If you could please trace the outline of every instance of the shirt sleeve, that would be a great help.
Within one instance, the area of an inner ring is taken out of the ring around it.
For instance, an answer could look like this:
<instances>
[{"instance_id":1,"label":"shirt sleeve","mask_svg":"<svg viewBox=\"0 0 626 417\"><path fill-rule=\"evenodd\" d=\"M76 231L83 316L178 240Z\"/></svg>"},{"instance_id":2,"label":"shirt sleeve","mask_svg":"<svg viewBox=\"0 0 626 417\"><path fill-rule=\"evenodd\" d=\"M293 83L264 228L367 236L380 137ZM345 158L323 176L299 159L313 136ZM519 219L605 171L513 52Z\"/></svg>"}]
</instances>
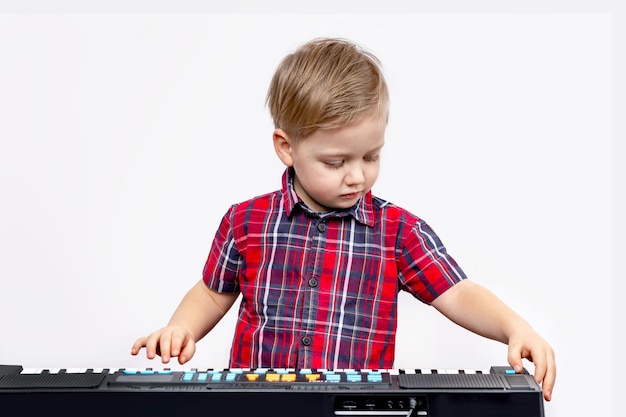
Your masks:
<instances>
[{"instance_id":1,"label":"shirt sleeve","mask_svg":"<svg viewBox=\"0 0 626 417\"><path fill-rule=\"evenodd\" d=\"M203 281L212 290L222 293L233 293L239 291L239 283L238 278L242 260L241 256L236 246L234 236L232 224L233 217L236 205L232 205L223 217L213 240L203 271Z\"/></svg>"},{"instance_id":2,"label":"shirt sleeve","mask_svg":"<svg viewBox=\"0 0 626 417\"><path fill-rule=\"evenodd\" d=\"M467 278L464 272L453 258L448 253L441 240L427 223L418 218L413 225L407 225L402 234L401 239L399 262L399 273L400 287L422 301L428 304L448 289L462 280Z\"/></svg>"}]
</instances>

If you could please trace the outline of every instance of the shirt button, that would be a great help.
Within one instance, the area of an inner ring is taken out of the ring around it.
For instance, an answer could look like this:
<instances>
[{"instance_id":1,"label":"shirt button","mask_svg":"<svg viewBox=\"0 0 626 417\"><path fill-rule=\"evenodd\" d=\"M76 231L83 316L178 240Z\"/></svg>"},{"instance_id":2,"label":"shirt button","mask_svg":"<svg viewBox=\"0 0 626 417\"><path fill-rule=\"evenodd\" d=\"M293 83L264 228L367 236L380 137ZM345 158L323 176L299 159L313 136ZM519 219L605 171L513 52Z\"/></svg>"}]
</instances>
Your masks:
<instances>
[{"instance_id":1,"label":"shirt button","mask_svg":"<svg viewBox=\"0 0 626 417\"><path fill-rule=\"evenodd\" d=\"M323 233L324 232L327 230L327 225L324 223L318 223L317 227L318 231Z\"/></svg>"},{"instance_id":2,"label":"shirt button","mask_svg":"<svg viewBox=\"0 0 626 417\"><path fill-rule=\"evenodd\" d=\"M318 280L315 278L310 278L308 282L309 286L312 287L317 287L318 283Z\"/></svg>"},{"instance_id":3,"label":"shirt button","mask_svg":"<svg viewBox=\"0 0 626 417\"><path fill-rule=\"evenodd\" d=\"M305 336L303 337L302 337L301 341L303 345L308 346L310 345L312 341L310 337L309 336Z\"/></svg>"}]
</instances>

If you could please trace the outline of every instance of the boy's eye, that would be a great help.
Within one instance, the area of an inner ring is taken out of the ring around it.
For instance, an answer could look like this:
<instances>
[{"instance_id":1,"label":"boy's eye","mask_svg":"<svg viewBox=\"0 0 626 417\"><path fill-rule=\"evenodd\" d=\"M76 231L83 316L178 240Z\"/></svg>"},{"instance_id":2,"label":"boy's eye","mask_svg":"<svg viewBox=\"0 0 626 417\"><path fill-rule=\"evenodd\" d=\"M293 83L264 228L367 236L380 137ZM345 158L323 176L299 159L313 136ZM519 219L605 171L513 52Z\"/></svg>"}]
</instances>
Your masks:
<instances>
[{"instance_id":1,"label":"boy's eye","mask_svg":"<svg viewBox=\"0 0 626 417\"><path fill-rule=\"evenodd\" d=\"M335 162L324 162L325 165L329 168L334 169L338 169L343 165L343 161L339 161Z\"/></svg>"},{"instance_id":2,"label":"boy's eye","mask_svg":"<svg viewBox=\"0 0 626 417\"><path fill-rule=\"evenodd\" d=\"M374 155L367 156L363 159L368 162L375 162L379 160L380 155L378 154Z\"/></svg>"}]
</instances>

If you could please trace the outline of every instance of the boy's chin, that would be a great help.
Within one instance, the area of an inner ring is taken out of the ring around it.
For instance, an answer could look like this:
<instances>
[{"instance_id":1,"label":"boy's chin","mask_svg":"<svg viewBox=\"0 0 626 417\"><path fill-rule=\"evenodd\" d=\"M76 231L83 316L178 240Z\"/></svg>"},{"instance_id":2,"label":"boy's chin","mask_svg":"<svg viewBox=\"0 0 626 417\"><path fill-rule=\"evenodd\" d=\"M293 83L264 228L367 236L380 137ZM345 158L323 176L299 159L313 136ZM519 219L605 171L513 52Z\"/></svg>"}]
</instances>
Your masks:
<instances>
[{"instance_id":1,"label":"boy's chin","mask_svg":"<svg viewBox=\"0 0 626 417\"><path fill-rule=\"evenodd\" d=\"M335 201L327 203L330 205L323 207L327 207L327 211L338 210L343 210L351 208L355 204L358 202L358 198L353 198L355 199L343 199L339 201Z\"/></svg>"}]
</instances>

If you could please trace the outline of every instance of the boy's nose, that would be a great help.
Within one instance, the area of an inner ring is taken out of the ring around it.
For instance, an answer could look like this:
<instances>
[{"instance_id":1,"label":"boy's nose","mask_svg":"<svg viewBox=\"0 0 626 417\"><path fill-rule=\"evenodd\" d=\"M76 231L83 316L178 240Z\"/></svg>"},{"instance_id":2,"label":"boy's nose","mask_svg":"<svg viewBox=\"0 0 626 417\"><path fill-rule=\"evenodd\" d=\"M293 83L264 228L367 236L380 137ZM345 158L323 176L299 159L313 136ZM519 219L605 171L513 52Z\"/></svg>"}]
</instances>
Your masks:
<instances>
[{"instance_id":1,"label":"boy's nose","mask_svg":"<svg viewBox=\"0 0 626 417\"><path fill-rule=\"evenodd\" d=\"M353 165L355 166L350 167L349 171L347 172L345 180L347 184L352 185L359 184L363 182L364 182L364 176L362 168L357 164Z\"/></svg>"}]
</instances>

